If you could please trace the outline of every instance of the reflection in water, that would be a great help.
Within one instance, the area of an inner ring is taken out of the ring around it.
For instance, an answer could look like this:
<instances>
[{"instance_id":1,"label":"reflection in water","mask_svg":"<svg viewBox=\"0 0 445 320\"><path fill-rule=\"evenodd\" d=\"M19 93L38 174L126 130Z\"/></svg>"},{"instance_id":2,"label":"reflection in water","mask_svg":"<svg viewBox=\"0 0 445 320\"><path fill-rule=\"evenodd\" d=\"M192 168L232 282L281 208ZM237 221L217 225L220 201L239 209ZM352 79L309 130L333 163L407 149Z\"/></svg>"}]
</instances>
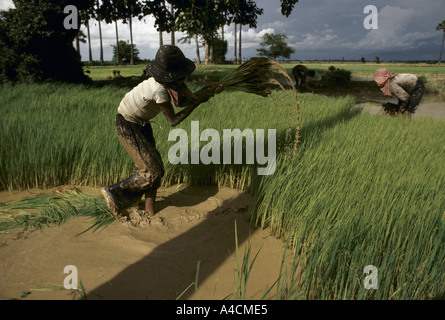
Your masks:
<instances>
[{"instance_id":1,"label":"reflection in water","mask_svg":"<svg viewBox=\"0 0 445 320\"><path fill-rule=\"evenodd\" d=\"M424 95L413 117L429 117L440 118L445 119L445 96L441 96L434 94L429 93ZM391 99L390 102L397 103L397 99Z\"/></svg>"},{"instance_id":2,"label":"reflection in water","mask_svg":"<svg viewBox=\"0 0 445 320\"><path fill-rule=\"evenodd\" d=\"M413 117L414 118L429 117L445 119L445 96L443 95L441 96L437 94L425 93ZM383 104L384 103L389 102L397 104L398 100L395 98L390 98L382 96L383 97L373 97L371 100L375 102ZM372 114L378 113L380 111L380 107L369 107L368 110Z\"/></svg>"}]
</instances>

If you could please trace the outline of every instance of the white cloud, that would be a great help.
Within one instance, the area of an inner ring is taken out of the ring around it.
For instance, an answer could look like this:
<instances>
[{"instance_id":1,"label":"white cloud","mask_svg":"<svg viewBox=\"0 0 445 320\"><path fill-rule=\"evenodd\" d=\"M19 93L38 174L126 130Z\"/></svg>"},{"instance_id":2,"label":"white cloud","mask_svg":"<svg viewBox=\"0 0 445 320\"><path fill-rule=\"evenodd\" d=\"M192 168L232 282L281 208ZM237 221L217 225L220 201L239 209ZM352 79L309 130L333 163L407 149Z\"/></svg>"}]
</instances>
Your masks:
<instances>
[{"instance_id":1,"label":"white cloud","mask_svg":"<svg viewBox=\"0 0 445 320\"><path fill-rule=\"evenodd\" d=\"M382 57L385 51L393 58L395 52L401 52L396 58L404 58L403 55L411 55L415 52L424 52L424 55L430 57L435 48L440 48L441 34L435 30L436 25L443 19L443 0L428 0L427 3L416 0L393 0L389 5L387 0L375 0L374 3L379 10L379 30L366 30L363 26L363 19L367 16L362 12L366 2L345 0L331 1L327 0L313 1L300 1L289 18L284 17L280 11L280 2L276 0L256 0L259 7L265 8L264 14L258 18L258 29L249 29L245 26L242 30L242 53L244 57L255 56L261 37L265 33L284 33L288 35L288 43L298 51L297 55L305 54L313 58L320 56L340 56L345 55L356 56L378 51ZM153 59L159 46L159 36L154 26L153 17L147 16L144 21L133 20L134 42L139 50L141 58ZM112 56L112 47L115 43L115 25L102 23L102 28L104 43L105 59L110 60ZM97 23L91 23L91 30L93 54L93 59L98 60L99 56L99 35ZM225 27L225 38L228 42L228 60L233 57L234 30L233 25ZM192 40L192 44L177 44L189 58L196 59L195 44ZM129 25L119 23L119 37L123 40L129 40ZM83 60L88 60L88 44L81 44L81 51ZM0 0L0 9L5 9L13 5L11 0ZM164 33L164 44L170 44L170 34ZM204 49L201 47L201 59L204 55ZM182 34L176 33L176 39L180 38ZM82 26L82 31L86 34L86 29Z\"/></svg>"},{"instance_id":2,"label":"white cloud","mask_svg":"<svg viewBox=\"0 0 445 320\"><path fill-rule=\"evenodd\" d=\"M418 11L411 8L403 9L399 7L386 6L379 11L378 20L378 29L371 29L362 39L356 43L344 43L343 46L347 48L362 49L396 49L400 50L418 48L426 39L430 39L435 35L430 31L419 31L418 26L417 25L420 19Z\"/></svg>"},{"instance_id":3,"label":"white cloud","mask_svg":"<svg viewBox=\"0 0 445 320\"><path fill-rule=\"evenodd\" d=\"M291 43L291 46L299 50L304 50L323 49L331 47L338 45L337 41L338 37L331 28L320 31L315 30L314 32L303 34L303 40Z\"/></svg>"},{"instance_id":4,"label":"white cloud","mask_svg":"<svg viewBox=\"0 0 445 320\"><path fill-rule=\"evenodd\" d=\"M412 8L403 8L387 5L382 7L378 14L378 29L374 30L366 30L363 25L361 19L360 23L351 23L350 27L340 27L331 23L322 25L321 29L314 29L301 34L296 33L289 35L290 45L300 52L304 51L323 52L361 52L365 51L382 52L399 52L404 54L431 44L431 41L438 37L434 30L436 21L432 21L430 27L425 26L425 22L429 23L428 18L428 14Z\"/></svg>"},{"instance_id":5,"label":"white cloud","mask_svg":"<svg viewBox=\"0 0 445 320\"><path fill-rule=\"evenodd\" d=\"M272 22L264 24L262 27L265 28L272 28L277 29L284 28L285 26L285 22L282 20L277 20Z\"/></svg>"},{"instance_id":6,"label":"white cloud","mask_svg":"<svg viewBox=\"0 0 445 320\"><path fill-rule=\"evenodd\" d=\"M12 1L13 0L0 0L0 10L5 10L10 8L14 8L15 7Z\"/></svg>"},{"instance_id":7,"label":"white cloud","mask_svg":"<svg viewBox=\"0 0 445 320\"><path fill-rule=\"evenodd\" d=\"M251 29L247 29L247 31L242 30L242 48L257 48L259 45L262 36L267 33L271 34L275 34L275 29L271 28L267 28L265 29L259 30ZM232 33L232 37L233 39L233 35Z\"/></svg>"}]
</instances>

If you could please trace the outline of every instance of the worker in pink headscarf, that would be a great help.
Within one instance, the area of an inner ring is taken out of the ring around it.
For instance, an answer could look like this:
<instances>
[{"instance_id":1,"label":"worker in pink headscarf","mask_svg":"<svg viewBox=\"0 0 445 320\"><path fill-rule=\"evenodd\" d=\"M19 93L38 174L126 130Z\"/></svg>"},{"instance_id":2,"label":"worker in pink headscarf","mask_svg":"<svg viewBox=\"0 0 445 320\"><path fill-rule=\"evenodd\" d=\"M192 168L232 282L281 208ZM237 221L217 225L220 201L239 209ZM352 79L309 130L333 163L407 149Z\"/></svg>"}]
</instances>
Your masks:
<instances>
[{"instance_id":1,"label":"worker in pink headscarf","mask_svg":"<svg viewBox=\"0 0 445 320\"><path fill-rule=\"evenodd\" d=\"M396 74L390 73L387 69L383 68L377 70L375 73L374 80L380 88L385 96L395 96L398 100L397 109L398 113L407 114L408 118L415 112L423 96L425 90L425 86L423 81L415 75L406 73Z\"/></svg>"}]
</instances>

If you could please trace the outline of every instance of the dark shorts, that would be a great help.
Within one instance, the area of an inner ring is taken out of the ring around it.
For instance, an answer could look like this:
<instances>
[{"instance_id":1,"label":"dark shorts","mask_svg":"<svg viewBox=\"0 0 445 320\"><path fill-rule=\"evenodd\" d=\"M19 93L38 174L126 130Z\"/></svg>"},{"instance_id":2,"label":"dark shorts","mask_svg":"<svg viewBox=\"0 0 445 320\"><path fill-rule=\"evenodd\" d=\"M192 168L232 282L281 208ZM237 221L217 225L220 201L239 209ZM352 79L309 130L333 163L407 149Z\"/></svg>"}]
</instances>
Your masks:
<instances>
[{"instance_id":1,"label":"dark shorts","mask_svg":"<svg viewBox=\"0 0 445 320\"><path fill-rule=\"evenodd\" d=\"M418 105L419 105L424 93L425 89L425 85L423 81L419 78L417 81L415 86L413 90L411 91L410 96L409 102L406 108L407 111L414 113L416 110Z\"/></svg>"}]
</instances>

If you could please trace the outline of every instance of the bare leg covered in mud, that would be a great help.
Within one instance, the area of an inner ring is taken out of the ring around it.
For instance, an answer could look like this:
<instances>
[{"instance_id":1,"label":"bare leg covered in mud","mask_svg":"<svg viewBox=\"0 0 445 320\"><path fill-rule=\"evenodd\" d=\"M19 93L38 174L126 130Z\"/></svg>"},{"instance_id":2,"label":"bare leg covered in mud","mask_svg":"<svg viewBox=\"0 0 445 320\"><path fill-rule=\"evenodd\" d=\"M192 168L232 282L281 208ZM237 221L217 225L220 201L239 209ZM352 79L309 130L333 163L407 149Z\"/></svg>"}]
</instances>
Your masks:
<instances>
[{"instance_id":1,"label":"bare leg covered in mud","mask_svg":"<svg viewBox=\"0 0 445 320\"><path fill-rule=\"evenodd\" d=\"M150 124L148 123L143 126L126 120L119 113L116 117L116 124L117 134L121 144L131 157L138 171L131 176L113 185L102 187L102 192L107 202L108 208L117 216L121 214L125 214L126 209L134 208L145 193L145 209L148 215L155 215L155 205L156 191L159 187L164 173L164 169L161 157L157 149Z\"/></svg>"},{"instance_id":2,"label":"bare leg covered in mud","mask_svg":"<svg viewBox=\"0 0 445 320\"><path fill-rule=\"evenodd\" d=\"M156 212L155 208L155 204L156 200L157 189L154 189L154 190L146 192L145 195L145 210L150 216L154 216Z\"/></svg>"}]
</instances>

